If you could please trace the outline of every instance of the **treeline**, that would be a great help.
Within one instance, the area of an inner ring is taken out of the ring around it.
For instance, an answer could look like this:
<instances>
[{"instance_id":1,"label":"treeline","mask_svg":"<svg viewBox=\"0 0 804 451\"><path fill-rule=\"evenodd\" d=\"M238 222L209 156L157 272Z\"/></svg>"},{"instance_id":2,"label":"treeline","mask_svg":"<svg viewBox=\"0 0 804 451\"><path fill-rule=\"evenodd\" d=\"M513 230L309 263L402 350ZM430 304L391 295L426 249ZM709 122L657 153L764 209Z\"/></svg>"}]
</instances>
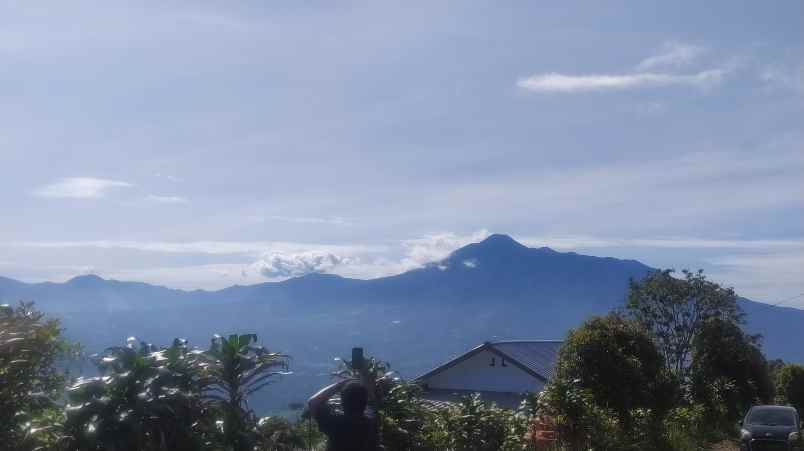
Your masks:
<instances>
[{"instance_id":1,"label":"treeline","mask_svg":"<svg viewBox=\"0 0 804 451\"><path fill-rule=\"evenodd\" d=\"M552 378L541 394L530 394L516 411L497 408L474 396L452 404L436 404L423 399L420 386L396 378L387 363L368 358L370 377L374 378L381 439L385 450L645 450L694 450L737 435L735 424L752 404L776 402L804 409L804 367L779 361L768 362L761 351L761 338L744 333L744 319L734 292L706 279L700 271L676 277L669 271L660 271L632 284L624 306L606 316L592 318L570 332L562 348ZM309 419L293 423L278 417L257 417L248 405L249 397L289 372L290 357L258 345L255 334L214 336L207 350L196 349L180 338L162 349L132 338L125 346L111 347L94 360L102 376L76 379L59 369L58 362L76 351L62 340L58 322L45 317L30 304L0 308L0 448L18 450L209 450L222 451L323 449L324 439ZM343 360L334 374L348 378L353 372L349 361ZM557 432L543 435L537 425Z\"/></svg>"}]
</instances>

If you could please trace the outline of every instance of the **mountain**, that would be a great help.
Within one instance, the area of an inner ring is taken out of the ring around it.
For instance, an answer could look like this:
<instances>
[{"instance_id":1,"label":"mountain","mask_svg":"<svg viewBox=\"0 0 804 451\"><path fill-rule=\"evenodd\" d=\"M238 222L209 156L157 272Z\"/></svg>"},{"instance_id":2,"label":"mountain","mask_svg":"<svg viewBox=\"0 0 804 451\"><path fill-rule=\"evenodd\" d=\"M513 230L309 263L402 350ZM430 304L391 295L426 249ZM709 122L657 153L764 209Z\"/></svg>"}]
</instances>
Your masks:
<instances>
[{"instance_id":1,"label":"mountain","mask_svg":"<svg viewBox=\"0 0 804 451\"><path fill-rule=\"evenodd\" d=\"M390 361L406 377L414 376L487 339L557 339L591 315L605 313L624 304L629 278L641 278L653 270L641 262L558 252L546 247L529 248L504 235L492 235L481 242L462 247L443 260L398 275L369 280L350 279L328 274L312 274L284 281L232 287L216 291L184 291L141 283L106 280L94 275L76 277L64 283L25 283L0 277L0 301L35 300L41 309L61 319L69 338L80 341L95 353L132 335L165 345L178 335L204 347L213 333L256 332L266 345L294 356L294 374L281 382L282 389L265 394L256 406L264 410L281 410L288 402L301 400L327 381L335 356L348 355L351 346L362 345L371 354ZM748 331L764 335L764 349L768 357L804 362L804 310L776 307L743 299L739 301L748 315Z\"/></svg>"}]
</instances>

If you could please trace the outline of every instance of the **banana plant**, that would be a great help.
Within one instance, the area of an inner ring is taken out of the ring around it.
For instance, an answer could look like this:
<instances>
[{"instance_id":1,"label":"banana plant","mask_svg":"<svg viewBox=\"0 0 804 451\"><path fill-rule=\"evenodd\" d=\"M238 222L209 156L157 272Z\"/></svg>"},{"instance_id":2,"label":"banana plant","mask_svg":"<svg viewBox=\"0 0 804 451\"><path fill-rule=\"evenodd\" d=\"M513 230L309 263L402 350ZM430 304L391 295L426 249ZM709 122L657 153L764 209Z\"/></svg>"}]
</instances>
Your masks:
<instances>
[{"instance_id":1,"label":"banana plant","mask_svg":"<svg viewBox=\"0 0 804 451\"><path fill-rule=\"evenodd\" d=\"M222 430L225 443L233 447L234 451L244 451L250 449L255 439L256 417L248 405L248 397L270 384L283 375L289 374L289 356L278 352L272 352L257 343L257 334L234 334L227 337L216 335L212 338L210 349L199 355L202 378L205 386L204 399L213 407L223 412L224 419L219 425Z\"/></svg>"}]
</instances>

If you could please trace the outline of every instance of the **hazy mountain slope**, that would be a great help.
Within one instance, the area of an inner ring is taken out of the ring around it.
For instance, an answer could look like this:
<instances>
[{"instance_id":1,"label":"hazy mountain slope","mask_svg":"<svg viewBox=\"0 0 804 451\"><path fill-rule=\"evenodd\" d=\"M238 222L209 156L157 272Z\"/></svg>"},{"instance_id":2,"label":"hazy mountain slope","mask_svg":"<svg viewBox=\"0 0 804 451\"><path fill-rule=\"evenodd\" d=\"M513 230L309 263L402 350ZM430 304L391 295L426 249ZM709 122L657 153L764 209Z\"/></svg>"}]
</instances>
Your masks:
<instances>
[{"instance_id":1,"label":"hazy mountain slope","mask_svg":"<svg viewBox=\"0 0 804 451\"><path fill-rule=\"evenodd\" d=\"M346 356L353 345L364 345L370 353L391 361L405 376L414 376L487 339L562 338L567 330L594 314L601 314L623 304L629 278L641 278L652 269L636 261L557 252L547 248L529 248L504 235L493 235L483 241L460 248L444 260L399 275L369 280L356 280L318 273L282 282L230 287L219 291L182 291L142 283L105 280L95 276L81 276L64 283L28 284L0 277L0 302L34 299L42 309L61 318L69 337L80 341L93 353L133 335L157 343L168 343L176 336L188 337L195 345L206 346L211 333L256 332L267 346L294 355L294 373L255 404L262 410L283 408L289 401L299 401L327 381L335 356ZM770 306L746 300L740 301L747 313L749 331L764 334L765 351L769 357L804 362L804 310Z\"/></svg>"}]
</instances>

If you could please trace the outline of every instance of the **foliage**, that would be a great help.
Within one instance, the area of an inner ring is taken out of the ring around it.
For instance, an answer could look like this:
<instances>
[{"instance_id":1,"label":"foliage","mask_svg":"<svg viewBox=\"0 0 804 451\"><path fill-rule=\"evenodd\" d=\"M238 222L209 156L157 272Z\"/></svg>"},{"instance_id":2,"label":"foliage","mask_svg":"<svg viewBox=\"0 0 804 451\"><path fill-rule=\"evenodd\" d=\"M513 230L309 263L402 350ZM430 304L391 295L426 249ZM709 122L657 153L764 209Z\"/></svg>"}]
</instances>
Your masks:
<instances>
[{"instance_id":1,"label":"foliage","mask_svg":"<svg viewBox=\"0 0 804 451\"><path fill-rule=\"evenodd\" d=\"M621 428L630 434L634 426L633 412L637 409L647 409L660 421L665 412L673 405L676 395L675 385L664 368L662 359L650 337L632 322L615 315L596 317L586 322L580 327L570 332L561 349L554 376L555 380L578 381L577 386L591 394L592 400L597 406L604 406L615 414Z\"/></svg>"},{"instance_id":2,"label":"foliage","mask_svg":"<svg viewBox=\"0 0 804 451\"><path fill-rule=\"evenodd\" d=\"M256 433L256 438L253 451L291 451L299 449L307 449L308 442L305 439L304 425L300 423L294 424L282 417L269 416L260 418L257 422L255 429Z\"/></svg>"},{"instance_id":3,"label":"foliage","mask_svg":"<svg viewBox=\"0 0 804 451\"><path fill-rule=\"evenodd\" d=\"M65 433L70 442L68 449L81 450L193 450L201 448L202 438L208 435L202 430L207 410L201 403L200 395L205 387L195 371L199 353L188 350L186 341L177 339L171 347L160 350L145 342L138 342L132 336L126 346L111 347L95 361L104 376L81 378L68 389L69 403L66 407Z\"/></svg>"},{"instance_id":4,"label":"foliage","mask_svg":"<svg viewBox=\"0 0 804 451\"><path fill-rule=\"evenodd\" d=\"M442 418L444 426L448 432L448 449L456 451L488 451L501 449L506 440L508 417L508 413L492 405L488 405L481 400L477 393L463 398L454 406L445 411Z\"/></svg>"},{"instance_id":5,"label":"foliage","mask_svg":"<svg viewBox=\"0 0 804 451\"><path fill-rule=\"evenodd\" d=\"M51 426L40 423L49 418L49 412L53 405L53 400L59 397L64 377L57 369L55 364L66 348L60 337L61 331L58 321L46 319L42 313L34 309L33 303L20 303L16 308L5 305L0 306L0 442L15 449L23 449L35 445L36 440L29 437L31 432L46 432Z\"/></svg>"},{"instance_id":6,"label":"foliage","mask_svg":"<svg viewBox=\"0 0 804 451\"><path fill-rule=\"evenodd\" d=\"M539 398L539 410L554 419L562 442L571 450L604 449L610 449L611 439L616 433L616 424L612 412L598 406L594 401L593 393L588 389L582 388L578 379L555 378L546 385Z\"/></svg>"},{"instance_id":7,"label":"foliage","mask_svg":"<svg viewBox=\"0 0 804 451\"><path fill-rule=\"evenodd\" d=\"M695 401L706 407L709 413L709 424L715 424L722 430L729 430L732 426L752 404L771 402L773 397L773 384L770 378L767 361L758 346L756 337L746 336L737 324L714 317L704 324L701 331L697 334L693 346L693 362L691 370L692 382L692 396Z\"/></svg>"},{"instance_id":8,"label":"foliage","mask_svg":"<svg viewBox=\"0 0 804 451\"><path fill-rule=\"evenodd\" d=\"M712 443L724 438L721 432L713 429L709 421L710 409L700 404L677 406L669 412L664 421L664 427L669 447L677 451L697 451L701 449L701 444Z\"/></svg>"},{"instance_id":9,"label":"foliage","mask_svg":"<svg viewBox=\"0 0 804 451\"><path fill-rule=\"evenodd\" d=\"M788 364L781 367L776 375L776 386L778 401L784 403L797 407L799 413L804 414L804 366L793 364Z\"/></svg>"},{"instance_id":10,"label":"foliage","mask_svg":"<svg viewBox=\"0 0 804 451\"><path fill-rule=\"evenodd\" d=\"M255 439L252 424L257 423L254 414L248 406L247 401L248 397L274 381L275 377L288 373L289 357L277 352L272 352L262 346L256 345L257 334L248 334L240 335L234 334L227 337L215 335L211 341L210 350L198 354L200 371L204 386L203 398L225 414L222 425L224 442L232 445L235 451L248 450Z\"/></svg>"},{"instance_id":11,"label":"foliage","mask_svg":"<svg viewBox=\"0 0 804 451\"><path fill-rule=\"evenodd\" d=\"M176 339L170 347L160 349L130 337L127 345L109 348L96 362L103 376L80 379L68 389L69 404L65 407L66 417L64 432L70 450L181 450L220 449L250 450L256 445L286 438L276 431L269 432L271 423L260 425L247 405L247 397L264 387L272 377L280 373L277 368L287 369L287 357L252 344L257 338L252 335L232 335L227 340L215 335L209 351L191 350L185 340Z\"/></svg>"},{"instance_id":12,"label":"foliage","mask_svg":"<svg viewBox=\"0 0 804 451\"><path fill-rule=\"evenodd\" d=\"M672 270L655 271L640 281L631 281L626 308L632 317L651 334L664 358L666 366L675 373L682 383L686 383L689 375L694 339L708 320L717 318L730 323L741 324L744 316L736 301L737 297L732 288L724 288L717 284L706 279L702 271L694 272L683 270L683 278L674 278Z\"/></svg>"}]
</instances>

